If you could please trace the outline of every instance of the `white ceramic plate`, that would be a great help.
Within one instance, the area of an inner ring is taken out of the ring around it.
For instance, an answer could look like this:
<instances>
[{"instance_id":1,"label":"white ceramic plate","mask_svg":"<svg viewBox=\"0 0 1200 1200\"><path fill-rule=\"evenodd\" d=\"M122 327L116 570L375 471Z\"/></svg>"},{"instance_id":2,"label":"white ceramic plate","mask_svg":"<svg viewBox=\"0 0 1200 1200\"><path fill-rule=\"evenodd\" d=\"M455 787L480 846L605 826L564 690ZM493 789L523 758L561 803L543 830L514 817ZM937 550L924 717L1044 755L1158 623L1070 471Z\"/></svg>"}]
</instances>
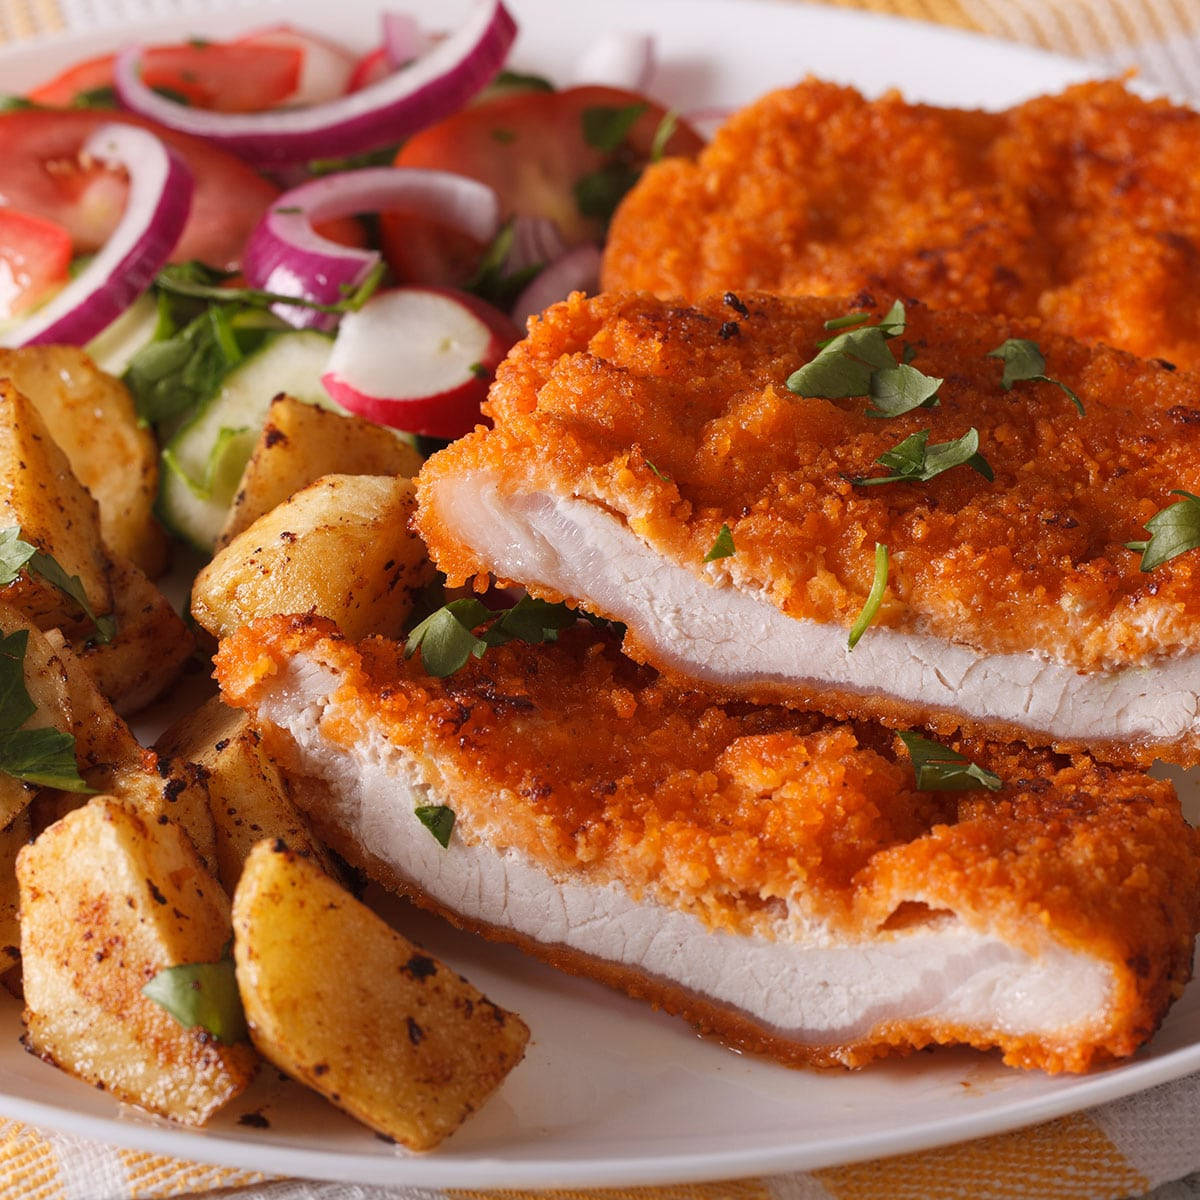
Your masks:
<instances>
[{"instance_id":1,"label":"white ceramic plate","mask_svg":"<svg viewBox=\"0 0 1200 1200\"><path fill-rule=\"evenodd\" d=\"M202 1131L185 1130L135 1112L21 1052L17 1004L0 1004L0 1114L146 1150L283 1174L362 1182L458 1187L626 1186L772 1173L910 1151L1018 1127L1141 1090L1200 1068L1200 985L1190 988L1147 1049L1128 1065L1078 1079L1006 1070L995 1058L957 1050L929 1052L853 1074L793 1071L745 1057L698 1038L684 1025L606 989L553 972L508 948L490 946L397 904L388 908L399 927L451 961L497 1001L524 1014L534 1034L528 1056L493 1100L438 1153L418 1158L388 1145L269 1069L252 1090ZM736 105L812 71L875 92L897 85L911 98L957 105L1003 106L1089 76L1082 64L933 26L764 0L621 0L569 5L560 0L509 0L523 28L513 61L521 67L560 77L578 53L607 29L647 31L657 35L661 59L652 93L681 108ZM201 13L138 28L137 38L198 34L218 37L275 20L291 20L365 48L376 40L376 16L365 1L291 0L284 8L256 4L252 12ZM122 45L129 33L111 29L11 48L0 54L4 90L20 90L84 55ZM466 0L429 0L425 12L450 25L466 8ZM245 1113L265 1117L268 1129L238 1123Z\"/></svg>"}]
</instances>

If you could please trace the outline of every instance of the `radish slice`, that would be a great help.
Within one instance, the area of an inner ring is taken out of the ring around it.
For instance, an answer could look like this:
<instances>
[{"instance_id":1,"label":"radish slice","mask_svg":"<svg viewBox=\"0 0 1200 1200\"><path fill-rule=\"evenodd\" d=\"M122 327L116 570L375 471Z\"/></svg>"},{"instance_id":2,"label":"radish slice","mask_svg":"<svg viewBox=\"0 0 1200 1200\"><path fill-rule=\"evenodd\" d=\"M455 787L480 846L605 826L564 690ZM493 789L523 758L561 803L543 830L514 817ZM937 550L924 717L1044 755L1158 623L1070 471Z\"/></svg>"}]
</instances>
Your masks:
<instances>
[{"instance_id":1,"label":"radish slice","mask_svg":"<svg viewBox=\"0 0 1200 1200\"><path fill-rule=\"evenodd\" d=\"M297 106L324 103L347 93L357 60L355 56L343 48L318 36L285 25L281 25L252 32L235 39L240 44L277 46L298 49L302 54L300 76L296 89L282 101L282 105Z\"/></svg>"},{"instance_id":2,"label":"radish slice","mask_svg":"<svg viewBox=\"0 0 1200 1200\"><path fill-rule=\"evenodd\" d=\"M650 35L624 32L610 34L600 38L577 60L572 69L571 85L601 85L639 92L646 91L655 67L654 39Z\"/></svg>"},{"instance_id":3,"label":"radish slice","mask_svg":"<svg viewBox=\"0 0 1200 1200\"><path fill-rule=\"evenodd\" d=\"M380 261L379 252L340 245L320 236L313 227L315 223L365 212L392 211L434 220L486 244L495 236L499 225L499 201L491 187L467 177L425 169L379 167L344 172L316 179L282 195L252 232L243 255L243 273L251 287L332 305L361 284ZM313 310L283 304L276 306L277 315L295 327L331 327L333 318Z\"/></svg>"},{"instance_id":4,"label":"radish slice","mask_svg":"<svg viewBox=\"0 0 1200 1200\"><path fill-rule=\"evenodd\" d=\"M539 314L551 305L564 299L577 290L593 295L598 289L602 254L594 244L585 244L568 251L536 276L518 296L513 306L511 317L519 324L524 324L530 316Z\"/></svg>"},{"instance_id":5,"label":"radish slice","mask_svg":"<svg viewBox=\"0 0 1200 1200\"><path fill-rule=\"evenodd\" d=\"M145 291L167 259L183 231L191 205L193 178L183 161L150 132L134 125L114 123L99 126L83 145L80 158L96 160L111 168L126 168L130 181L123 214L112 234L84 271L30 318L0 337L0 345L11 346L57 343L82 345L104 329Z\"/></svg>"},{"instance_id":6,"label":"radish slice","mask_svg":"<svg viewBox=\"0 0 1200 1200\"><path fill-rule=\"evenodd\" d=\"M480 408L495 369L521 333L504 314L469 294L439 288L409 287L378 293L359 310L343 316L323 383L331 398L352 413L399 430L443 438L455 438L469 431L480 421Z\"/></svg>"},{"instance_id":7,"label":"radish slice","mask_svg":"<svg viewBox=\"0 0 1200 1200\"><path fill-rule=\"evenodd\" d=\"M178 104L147 87L140 77L141 47L130 47L117 56L113 80L120 99L128 108L165 126L196 135L259 163L269 164L356 153L402 139L461 108L493 78L503 64L516 33L516 24L500 0L486 0L456 32L433 47L428 54L407 67L360 91L312 107L243 114L218 113Z\"/></svg>"}]
</instances>

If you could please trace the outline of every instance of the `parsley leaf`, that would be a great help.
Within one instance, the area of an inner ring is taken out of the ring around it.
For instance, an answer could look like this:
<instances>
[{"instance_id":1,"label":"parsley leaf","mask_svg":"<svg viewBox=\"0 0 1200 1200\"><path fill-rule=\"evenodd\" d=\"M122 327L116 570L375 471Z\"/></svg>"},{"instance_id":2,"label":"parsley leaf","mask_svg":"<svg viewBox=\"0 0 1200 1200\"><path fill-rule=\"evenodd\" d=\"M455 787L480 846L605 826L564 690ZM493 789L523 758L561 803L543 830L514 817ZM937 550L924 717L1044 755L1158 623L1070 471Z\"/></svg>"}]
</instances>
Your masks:
<instances>
[{"instance_id":1,"label":"parsley leaf","mask_svg":"<svg viewBox=\"0 0 1200 1200\"><path fill-rule=\"evenodd\" d=\"M1184 498L1160 510L1145 523L1145 527L1152 535L1148 541L1126 543L1127 549L1142 552L1140 571L1147 573L1164 563L1188 551L1200 547L1200 497L1177 488L1170 493Z\"/></svg>"},{"instance_id":2,"label":"parsley leaf","mask_svg":"<svg viewBox=\"0 0 1200 1200\"><path fill-rule=\"evenodd\" d=\"M510 641L518 640L533 644L556 642L559 632L575 624L578 618L575 612L562 604L555 604L525 594L512 608L504 612L484 633L483 639L489 647L502 645Z\"/></svg>"},{"instance_id":3,"label":"parsley leaf","mask_svg":"<svg viewBox=\"0 0 1200 1200\"><path fill-rule=\"evenodd\" d=\"M884 476L855 478L850 481L856 486L871 486L896 482L925 482L946 471L961 465L967 465L990 481L994 478L991 467L978 451L978 431L973 427L961 437L950 442L929 444L928 438L931 431L927 429L909 436L892 449L879 456L875 461L895 472Z\"/></svg>"},{"instance_id":4,"label":"parsley leaf","mask_svg":"<svg viewBox=\"0 0 1200 1200\"><path fill-rule=\"evenodd\" d=\"M90 793L93 789L79 776L75 753L75 740L71 735L52 728L26 729L19 728L37 711L25 685L24 665L28 644L29 630L18 630L0 638L0 771L25 782L72 792Z\"/></svg>"},{"instance_id":5,"label":"parsley leaf","mask_svg":"<svg viewBox=\"0 0 1200 1200\"><path fill-rule=\"evenodd\" d=\"M912 731L897 731L908 752L914 767L917 789L926 791L973 790L982 787L992 791L999 790L1004 785L999 777L974 763L961 754Z\"/></svg>"},{"instance_id":6,"label":"parsley leaf","mask_svg":"<svg viewBox=\"0 0 1200 1200\"><path fill-rule=\"evenodd\" d=\"M515 235L514 221L510 219L500 229L485 251L471 279L464 285L466 289L487 302L504 309L509 309L526 286L543 268L545 264L541 262L532 263L515 272L507 273L507 261L511 254Z\"/></svg>"},{"instance_id":7,"label":"parsley leaf","mask_svg":"<svg viewBox=\"0 0 1200 1200\"><path fill-rule=\"evenodd\" d=\"M216 962L182 964L162 969L142 987L142 994L159 1005L186 1028L201 1027L220 1042L228 1044L244 1040L248 1037L244 1011L237 986L234 963L230 956Z\"/></svg>"},{"instance_id":8,"label":"parsley leaf","mask_svg":"<svg viewBox=\"0 0 1200 1200\"><path fill-rule=\"evenodd\" d=\"M876 370L870 377L868 390L872 403L867 409L865 415L869 417L890 418L921 408L937 407L939 403L937 393L944 379L926 375L904 362L892 367Z\"/></svg>"},{"instance_id":9,"label":"parsley leaf","mask_svg":"<svg viewBox=\"0 0 1200 1200\"><path fill-rule=\"evenodd\" d=\"M414 811L418 819L444 848L447 848L456 820L456 815L452 809L443 805L417 806Z\"/></svg>"},{"instance_id":10,"label":"parsley leaf","mask_svg":"<svg viewBox=\"0 0 1200 1200\"><path fill-rule=\"evenodd\" d=\"M828 320L824 322L824 328L828 331L838 331L861 324L869 318L870 313L866 311L858 311Z\"/></svg>"},{"instance_id":11,"label":"parsley leaf","mask_svg":"<svg viewBox=\"0 0 1200 1200\"><path fill-rule=\"evenodd\" d=\"M646 102L637 102L624 106L593 106L582 109L581 120L584 138L587 145L605 153L612 153L625 141L637 121L649 108Z\"/></svg>"},{"instance_id":12,"label":"parsley leaf","mask_svg":"<svg viewBox=\"0 0 1200 1200\"><path fill-rule=\"evenodd\" d=\"M1069 397L1081 416L1085 414L1084 406L1075 392L1064 383L1045 374L1046 361L1037 344L1029 339L1009 338L985 356L1002 360L1004 365L1001 381L1002 389L1010 391L1015 383L1025 381L1038 381L1050 383L1058 387Z\"/></svg>"},{"instance_id":13,"label":"parsley leaf","mask_svg":"<svg viewBox=\"0 0 1200 1200\"><path fill-rule=\"evenodd\" d=\"M663 115L652 139L649 157L650 162L658 162L664 157L667 147L678 127L681 113L676 109L670 109Z\"/></svg>"},{"instance_id":14,"label":"parsley leaf","mask_svg":"<svg viewBox=\"0 0 1200 1200\"><path fill-rule=\"evenodd\" d=\"M852 651L878 612L887 584L889 568L889 553L887 545L876 543L874 576L871 589L858 617L850 631L848 641L848 649Z\"/></svg>"},{"instance_id":15,"label":"parsley leaf","mask_svg":"<svg viewBox=\"0 0 1200 1200\"><path fill-rule=\"evenodd\" d=\"M573 188L573 193L580 215L607 223L626 194L636 183L640 174L639 169L620 162L614 162L584 175L577 180Z\"/></svg>"},{"instance_id":16,"label":"parsley leaf","mask_svg":"<svg viewBox=\"0 0 1200 1200\"><path fill-rule=\"evenodd\" d=\"M556 91L554 84L544 77L539 75L504 69L497 74L492 81L490 88L500 89L521 90L552 93Z\"/></svg>"},{"instance_id":17,"label":"parsley leaf","mask_svg":"<svg viewBox=\"0 0 1200 1200\"><path fill-rule=\"evenodd\" d=\"M75 602L95 627L97 642L109 643L116 632L116 621L112 616L98 617L91 607L79 576L68 576L57 560L21 539L18 525L0 529L0 588L12 584L24 568L31 575L39 575Z\"/></svg>"},{"instance_id":18,"label":"parsley leaf","mask_svg":"<svg viewBox=\"0 0 1200 1200\"><path fill-rule=\"evenodd\" d=\"M736 553L732 534L728 524L723 524L712 546L703 559L705 563L732 556Z\"/></svg>"}]
</instances>

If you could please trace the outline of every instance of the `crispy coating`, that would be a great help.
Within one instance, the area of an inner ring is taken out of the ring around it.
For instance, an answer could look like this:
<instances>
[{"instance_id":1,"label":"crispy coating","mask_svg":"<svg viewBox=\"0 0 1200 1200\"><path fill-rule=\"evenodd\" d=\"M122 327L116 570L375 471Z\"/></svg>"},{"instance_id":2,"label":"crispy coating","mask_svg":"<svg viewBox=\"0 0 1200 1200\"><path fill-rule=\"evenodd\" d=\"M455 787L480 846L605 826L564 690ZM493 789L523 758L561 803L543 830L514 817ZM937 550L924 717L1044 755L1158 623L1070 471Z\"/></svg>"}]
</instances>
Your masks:
<instances>
[{"instance_id":1,"label":"crispy coating","mask_svg":"<svg viewBox=\"0 0 1200 1200\"><path fill-rule=\"evenodd\" d=\"M1125 542L1146 538L1142 523L1173 500L1171 489L1200 490L1200 378L1102 347L1041 335L1048 372L1076 389L1088 412L1083 418L1051 383L1028 382L1001 389L1001 364L986 353L1029 327L911 307L903 341L917 348L916 367L943 380L939 406L888 420L867 418L865 398L833 400L796 397L784 385L791 372L812 358L826 320L847 312L847 302L745 294L743 316L718 295L687 307L638 296L575 297L547 311L500 368L488 402L495 429L478 429L429 460L418 479L418 525L437 565L457 584L491 568L464 542L464 532L445 526L431 497L440 484L479 470L499 476L503 490L580 496L603 504L659 553L718 587L731 584L765 597L789 615L851 626L870 590L877 541L892 551L888 590L875 623L966 643L988 653L1035 651L1086 671L1153 662L1155 657L1200 649L1200 553L1185 553L1145 575ZM933 443L960 437L972 426L996 477L992 483L963 465L923 482L860 487L851 478L884 474L875 457L924 428ZM732 531L736 554L704 564L723 523Z\"/></svg>"},{"instance_id":2,"label":"crispy coating","mask_svg":"<svg viewBox=\"0 0 1200 1200\"><path fill-rule=\"evenodd\" d=\"M872 102L850 89L808 78L796 87L773 92L731 118L696 162L674 159L650 167L617 212L606 249L604 287L694 298L730 287L800 295L850 295L862 288L922 300L931 306L1044 320L1046 328L1192 367L1200 366L1200 315L1190 297L1200 260L1200 115L1161 100L1145 101L1117 81L1084 84L995 114L906 104L894 91Z\"/></svg>"},{"instance_id":3,"label":"crispy coating","mask_svg":"<svg viewBox=\"0 0 1200 1200\"><path fill-rule=\"evenodd\" d=\"M311 655L343 678L323 733L350 746L376 721L393 741L436 759L459 819L455 837L486 827L497 844L518 849L556 876L621 882L634 893L696 914L712 928L768 935L783 899L849 937L867 937L942 908L1032 951L1046 936L1111 963L1119 983L1110 1022L1094 1039L1062 1046L1014 1037L1004 1047L1011 1062L1080 1070L1096 1060L1130 1053L1153 1029L1188 977L1198 914L1199 848L1168 783L1091 762L975 741L955 744L1006 782L999 794L915 791L910 765L898 740L875 725L850 725L790 709L723 703L709 692L681 689L619 655L615 641L587 627L567 631L553 649L509 643L445 680L431 679L398 645L376 638L351 647L330 623L311 616L258 620L222 643L216 662L226 700L250 709L297 654ZM786 1052L738 1019L552 949L540 949L550 960L656 998L733 1040L786 1057L858 1063L890 1048L964 1039L963 1030L900 1025L877 1041L848 1048Z\"/></svg>"}]
</instances>

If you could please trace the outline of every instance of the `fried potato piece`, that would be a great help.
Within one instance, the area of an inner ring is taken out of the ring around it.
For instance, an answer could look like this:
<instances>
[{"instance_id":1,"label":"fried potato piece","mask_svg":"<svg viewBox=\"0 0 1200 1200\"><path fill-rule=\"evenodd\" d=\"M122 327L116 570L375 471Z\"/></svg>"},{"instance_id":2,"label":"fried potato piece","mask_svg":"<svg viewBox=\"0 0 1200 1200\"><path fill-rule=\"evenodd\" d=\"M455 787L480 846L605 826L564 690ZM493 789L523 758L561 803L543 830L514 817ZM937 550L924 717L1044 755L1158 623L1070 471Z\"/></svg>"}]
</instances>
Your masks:
<instances>
[{"instance_id":1,"label":"fried potato piece","mask_svg":"<svg viewBox=\"0 0 1200 1200\"><path fill-rule=\"evenodd\" d=\"M37 407L8 381L0 379L0 527L20 526L22 538L55 558L68 576L78 575L93 610L99 615L109 614L113 608L108 555L102 542L97 504L73 473L69 461L52 436ZM26 572L5 590L5 598L26 612L39 628L62 627L82 636L92 629L72 599L40 577Z\"/></svg>"},{"instance_id":2,"label":"fried potato piece","mask_svg":"<svg viewBox=\"0 0 1200 1200\"><path fill-rule=\"evenodd\" d=\"M188 1124L199 1124L250 1083L256 1060L249 1043L221 1044L202 1028L186 1028L141 990L164 967L219 961L230 935L229 900L203 867L187 837L169 821L151 824L112 797L102 796L58 822L18 854L22 958L29 1046L35 1053L124 1100Z\"/></svg>"},{"instance_id":3,"label":"fried potato piece","mask_svg":"<svg viewBox=\"0 0 1200 1200\"><path fill-rule=\"evenodd\" d=\"M312 483L245 529L198 574L193 587L192 612L197 622L216 638L223 637L255 618L276 613L314 613L333 619L348 637L355 640L372 634L399 635L417 594L434 575L422 542L407 527L415 505L412 481L400 477L328 475Z\"/></svg>"},{"instance_id":4,"label":"fried potato piece","mask_svg":"<svg viewBox=\"0 0 1200 1200\"><path fill-rule=\"evenodd\" d=\"M31 828L28 806L6 827L0 830L0 975L20 963L19 899L15 864L18 851L29 841Z\"/></svg>"},{"instance_id":5,"label":"fried potato piece","mask_svg":"<svg viewBox=\"0 0 1200 1200\"><path fill-rule=\"evenodd\" d=\"M266 422L242 476L232 508L215 547L219 550L259 518L300 490L326 474L414 476L423 461L415 449L390 430L355 416L343 415L281 394L273 400Z\"/></svg>"},{"instance_id":6,"label":"fried potato piece","mask_svg":"<svg viewBox=\"0 0 1200 1200\"><path fill-rule=\"evenodd\" d=\"M179 675L195 647L195 637L167 599L135 563L114 554L110 578L115 600L116 634L108 644L86 640L76 650L77 657L102 692L122 715L137 712L157 698Z\"/></svg>"},{"instance_id":7,"label":"fried potato piece","mask_svg":"<svg viewBox=\"0 0 1200 1200\"><path fill-rule=\"evenodd\" d=\"M171 758L199 765L205 776L216 839L215 846L218 876L226 890L232 894L252 847L263 838L284 838L291 850L314 859L329 875L337 873L332 860L291 799L288 782L262 746L262 738L244 713L225 706L217 696L167 729L156 745L158 751Z\"/></svg>"},{"instance_id":8,"label":"fried potato piece","mask_svg":"<svg viewBox=\"0 0 1200 1200\"><path fill-rule=\"evenodd\" d=\"M103 542L116 554L131 560L153 578L166 566L168 542L152 511L158 492L157 446L149 430L139 425L131 396L123 383L100 369L84 351L74 346L36 346L0 350L0 378L5 377L34 404L67 458L74 474L97 502Z\"/></svg>"},{"instance_id":9,"label":"fried potato piece","mask_svg":"<svg viewBox=\"0 0 1200 1200\"><path fill-rule=\"evenodd\" d=\"M453 971L425 955L306 860L279 842L263 841L250 854L233 905L237 976L253 1043L266 1058L372 1128L416 1150L436 1146L491 1095L523 1055L529 1032L521 1018L494 1005Z\"/></svg>"}]
</instances>

